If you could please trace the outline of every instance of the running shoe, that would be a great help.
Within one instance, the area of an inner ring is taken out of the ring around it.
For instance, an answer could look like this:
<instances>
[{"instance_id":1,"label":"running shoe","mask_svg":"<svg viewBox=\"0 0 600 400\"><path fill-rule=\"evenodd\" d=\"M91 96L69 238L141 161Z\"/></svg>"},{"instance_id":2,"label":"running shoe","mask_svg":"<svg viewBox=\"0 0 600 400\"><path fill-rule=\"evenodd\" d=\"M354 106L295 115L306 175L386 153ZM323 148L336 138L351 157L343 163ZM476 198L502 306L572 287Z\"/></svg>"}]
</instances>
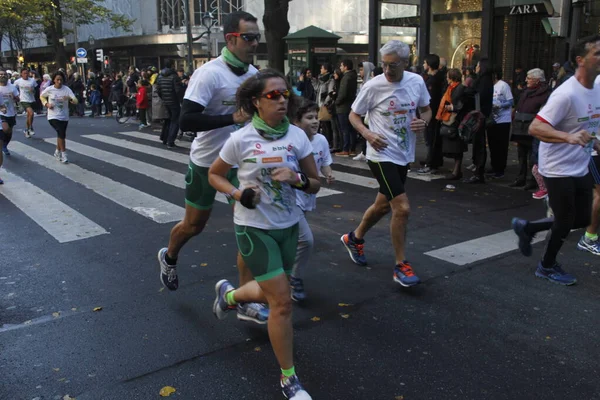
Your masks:
<instances>
[{"instance_id":1,"label":"running shoe","mask_svg":"<svg viewBox=\"0 0 600 400\"><path fill-rule=\"evenodd\" d=\"M538 200L544 199L546 198L548 194L547 190L544 190L540 189L532 194L532 198L535 199L540 199Z\"/></svg>"},{"instance_id":2,"label":"running shoe","mask_svg":"<svg viewBox=\"0 0 600 400\"><path fill-rule=\"evenodd\" d=\"M398 283L405 287L411 287L416 285L420 283L419 277L415 275L413 270L410 264L406 261L395 266L394 271L393 278L394 282Z\"/></svg>"},{"instance_id":3,"label":"running shoe","mask_svg":"<svg viewBox=\"0 0 600 400\"><path fill-rule=\"evenodd\" d=\"M4 155L9 156L11 155L9 154L11 154L6 145L5 144L2 148L2 151Z\"/></svg>"},{"instance_id":4,"label":"running shoe","mask_svg":"<svg viewBox=\"0 0 600 400\"><path fill-rule=\"evenodd\" d=\"M213 306L213 312L220 321L226 317L226 313L237 308L236 306L231 306L227 303L226 298L226 294L230 291L235 289L228 281L224 279L219 281L215 286L216 297Z\"/></svg>"},{"instance_id":5,"label":"running shoe","mask_svg":"<svg viewBox=\"0 0 600 400\"><path fill-rule=\"evenodd\" d=\"M533 235L530 235L525 231L528 221L521 219L517 218L513 218L511 223L513 230L518 237L519 238L518 245L521 252L524 256L528 257L532 255L532 248L531 244L533 239Z\"/></svg>"},{"instance_id":6,"label":"running shoe","mask_svg":"<svg viewBox=\"0 0 600 400\"><path fill-rule=\"evenodd\" d=\"M340 239L343 244L346 248L353 262L357 264L362 266L366 266L367 264L366 258L364 254L364 239L362 243L357 243L350 238L350 233L342 235Z\"/></svg>"},{"instance_id":7,"label":"running shoe","mask_svg":"<svg viewBox=\"0 0 600 400\"><path fill-rule=\"evenodd\" d=\"M595 255L600 255L600 240L592 240L588 239L584 234L579 241L577 245L578 250L587 251Z\"/></svg>"},{"instance_id":8,"label":"running shoe","mask_svg":"<svg viewBox=\"0 0 600 400\"><path fill-rule=\"evenodd\" d=\"M283 394L287 399L292 400L312 400L312 398L304 389L297 376L293 375L289 377L284 377L282 374L281 379L281 385Z\"/></svg>"},{"instance_id":9,"label":"running shoe","mask_svg":"<svg viewBox=\"0 0 600 400\"><path fill-rule=\"evenodd\" d=\"M67 153L65 152L61 152L60 161L61 163L66 164L70 161L68 161Z\"/></svg>"},{"instance_id":10,"label":"running shoe","mask_svg":"<svg viewBox=\"0 0 600 400\"><path fill-rule=\"evenodd\" d=\"M167 248L161 248L158 253L158 258L160 269L160 275L161 283L168 289L173 291L178 289L178 278L176 268L178 267L175 265L169 265L166 261Z\"/></svg>"},{"instance_id":11,"label":"running shoe","mask_svg":"<svg viewBox=\"0 0 600 400\"><path fill-rule=\"evenodd\" d=\"M353 157L353 160L358 161L365 161L367 160L366 156L362 153L359 153L357 156Z\"/></svg>"},{"instance_id":12,"label":"running shoe","mask_svg":"<svg viewBox=\"0 0 600 400\"><path fill-rule=\"evenodd\" d=\"M291 298L293 301L297 302L301 302L305 300L306 299L306 295L304 290L303 281L302 279L293 277L294 276L290 276Z\"/></svg>"},{"instance_id":13,"label":"running shoe","mask_svg":"<svg viewBox=\"0 0 600 400\"><path fill-rule=\"evenodd\" d=\"M147 126L143 124L140 124L138 128L140 130L141 130Z\"/></svg>"},{"instance_id":14,"label":"running shoe","mask_svg":"<svg viewBox=\"0 0 600 400\"><path fill-rule=\"evenodd\" d=\"M535 276L546 279L553 283L567 286L575 284L577 280L574 276L565 272L557 262L552 268L543 268L541 261L536 269Z\"/></svg>"},{"instance_id":15,"label":"running shoe","mask_svg":"<svg viewBox=\"0 0 600 400\"><path fill-rule=\"evenodd\" d=\"M57 148L54 153L54 157L58 160L60 160L61 157L61 153Z\"/></svg>"},{"instance_id":16,"label":"running shoe","mask_svg":"<svg viewBox=\"0 0 600 400\"><path fill-rule=\"evenodd\" d=\"M245 303L237 305L237 316L238 320L253 322L262 325L268 322L269 313L269 309L264 305L260 303Z\"/></svg>"},{"instance_id":17,"label":"running shoe","mask_svg":"<svg viewBox=\"0 0 600 400\"><path fill-rule=\"evenodd\" d=\"M29 129L25 129L24 132L26 138L30 138L31 136L29 132Z\"/></svg>"},{"instance_id":18,"label":"running shoe","mask_svg":"<svg viewBox=\"0 0 600 400\"><path fill-rule=\"evenodd\" d=\"M31 137L35 135L34 129L32 128L29 129L29 134Z\"/></svg>"}]
</instances>

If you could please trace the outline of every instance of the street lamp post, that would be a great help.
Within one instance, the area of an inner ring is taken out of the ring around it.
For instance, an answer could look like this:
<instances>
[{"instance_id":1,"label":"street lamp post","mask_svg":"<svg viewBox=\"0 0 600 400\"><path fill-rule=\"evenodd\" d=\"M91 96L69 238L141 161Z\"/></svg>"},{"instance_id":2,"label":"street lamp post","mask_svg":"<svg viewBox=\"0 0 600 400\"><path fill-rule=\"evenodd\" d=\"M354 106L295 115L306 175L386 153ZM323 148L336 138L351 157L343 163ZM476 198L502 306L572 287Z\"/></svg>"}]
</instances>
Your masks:
<instances>
[{"instance_id":1,"label":"street lamp post","mask_svg":"<svg viewBox=\"0 0 600 400\"><path fill-rule=\"evenodd\" d=\"M186 17L186 26L187 48L187 53L188 73L191 77L194 71L193 60L193 42L197 41L206 35L207 37L207 43L208 59L210 62L212 49L211 40L211 29L215 22L211 13L203 13L201 24L206 30L197 37L192 36L191 22L188 14L189 8L188 1L184 0L184 13Z\"/></svg>"},{"instance_id":2,"label":"street lamp post","mask_svg":"<svg viewBox=\"0 0 600 400\"><path fill-rule=\"evenodd\" d=\"M183 9L184 13L186 30L187 48L187 53L188 73L190 77L193 72L193 42L191 21L191 17L189 11L190 9L189 4L189 0L183 0Z\"/></svg>"}]
</instances>

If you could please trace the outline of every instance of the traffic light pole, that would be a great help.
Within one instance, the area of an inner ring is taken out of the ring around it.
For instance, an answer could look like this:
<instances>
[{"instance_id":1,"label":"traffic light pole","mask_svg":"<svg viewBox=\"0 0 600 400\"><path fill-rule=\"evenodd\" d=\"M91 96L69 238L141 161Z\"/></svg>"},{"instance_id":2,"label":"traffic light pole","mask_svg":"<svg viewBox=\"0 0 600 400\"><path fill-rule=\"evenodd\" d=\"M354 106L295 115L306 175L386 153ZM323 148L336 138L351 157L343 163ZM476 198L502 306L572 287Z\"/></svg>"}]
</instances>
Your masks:
<instances>
[{"instance_id":1,"label":"traffic light pole","mask_svg":"<svg viewBox=\"0 0 600 400\"><path fill-rule=\"evenodd\" d=\"M189 0L183 0L183 4L186 26L187 50L187 55L188 73L190 77L194 71L193 58L193 42L191 22L189 10Z\"/></svg>"}]
</instances>

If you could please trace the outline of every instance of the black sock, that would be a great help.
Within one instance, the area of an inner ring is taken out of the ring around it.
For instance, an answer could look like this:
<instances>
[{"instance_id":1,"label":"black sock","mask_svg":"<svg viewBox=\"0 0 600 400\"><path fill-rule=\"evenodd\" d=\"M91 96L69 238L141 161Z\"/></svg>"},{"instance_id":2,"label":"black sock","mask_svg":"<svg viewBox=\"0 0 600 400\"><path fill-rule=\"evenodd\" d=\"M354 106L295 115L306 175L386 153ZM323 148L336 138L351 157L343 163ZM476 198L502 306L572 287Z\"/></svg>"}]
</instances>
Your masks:
<instances>
[{"instance_id":1,"label":"black sock","mask_svg":"<svg viewBox=\"0 0 600 400\"><path fill-rule=\"evenodd\" d=\"M549 218L546 218L535 221L529 221L524 229L527 234L531 236L535 235L539 232L551 229L554 222L554 218L553 217Z\"/></svg>"},{"instance_id":2,"label":"black sock","mask_svg":"<svg viewBox=\"0 0 600 400\"><path fill-rule=\"evenodd\" d=\"M165 260L167 264L172 266L177 264L177 258L172 259L171 256L170 258L168 254L169 253L165 254Z\"/></svg>"},{"instance_id":3,"label":"black sock","mask_svg":"<svg viewBox=\"0 0 600 400\"><path fill-rule=\"evenodd\" d=\"M351 231L349 235L351 240L354 242L358 244L360 244L364 243L364 239L357 239L354 234L354 231Z\"/></svg>"}]
</instances>

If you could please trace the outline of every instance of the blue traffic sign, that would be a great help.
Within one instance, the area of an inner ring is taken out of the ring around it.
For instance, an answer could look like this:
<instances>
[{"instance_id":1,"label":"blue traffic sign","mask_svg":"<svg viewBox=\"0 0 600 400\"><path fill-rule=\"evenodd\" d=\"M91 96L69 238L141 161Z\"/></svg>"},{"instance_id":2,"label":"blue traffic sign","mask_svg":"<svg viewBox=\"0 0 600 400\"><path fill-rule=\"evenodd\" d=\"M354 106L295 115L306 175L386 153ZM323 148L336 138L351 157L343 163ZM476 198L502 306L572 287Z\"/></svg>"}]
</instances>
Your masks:
<instances>
[{"instance_id":1,"label":"blue traffic sign","mask_svg":"<svg viewBox=\"0 0 600 400\"><path fill-rule=\"evenodd\" d=\"M87 52L86 49L82 48L78 48L76 51L76 53L77 57L82 58L86 57L87 56Z\"/></svg>"}]
</instances>

